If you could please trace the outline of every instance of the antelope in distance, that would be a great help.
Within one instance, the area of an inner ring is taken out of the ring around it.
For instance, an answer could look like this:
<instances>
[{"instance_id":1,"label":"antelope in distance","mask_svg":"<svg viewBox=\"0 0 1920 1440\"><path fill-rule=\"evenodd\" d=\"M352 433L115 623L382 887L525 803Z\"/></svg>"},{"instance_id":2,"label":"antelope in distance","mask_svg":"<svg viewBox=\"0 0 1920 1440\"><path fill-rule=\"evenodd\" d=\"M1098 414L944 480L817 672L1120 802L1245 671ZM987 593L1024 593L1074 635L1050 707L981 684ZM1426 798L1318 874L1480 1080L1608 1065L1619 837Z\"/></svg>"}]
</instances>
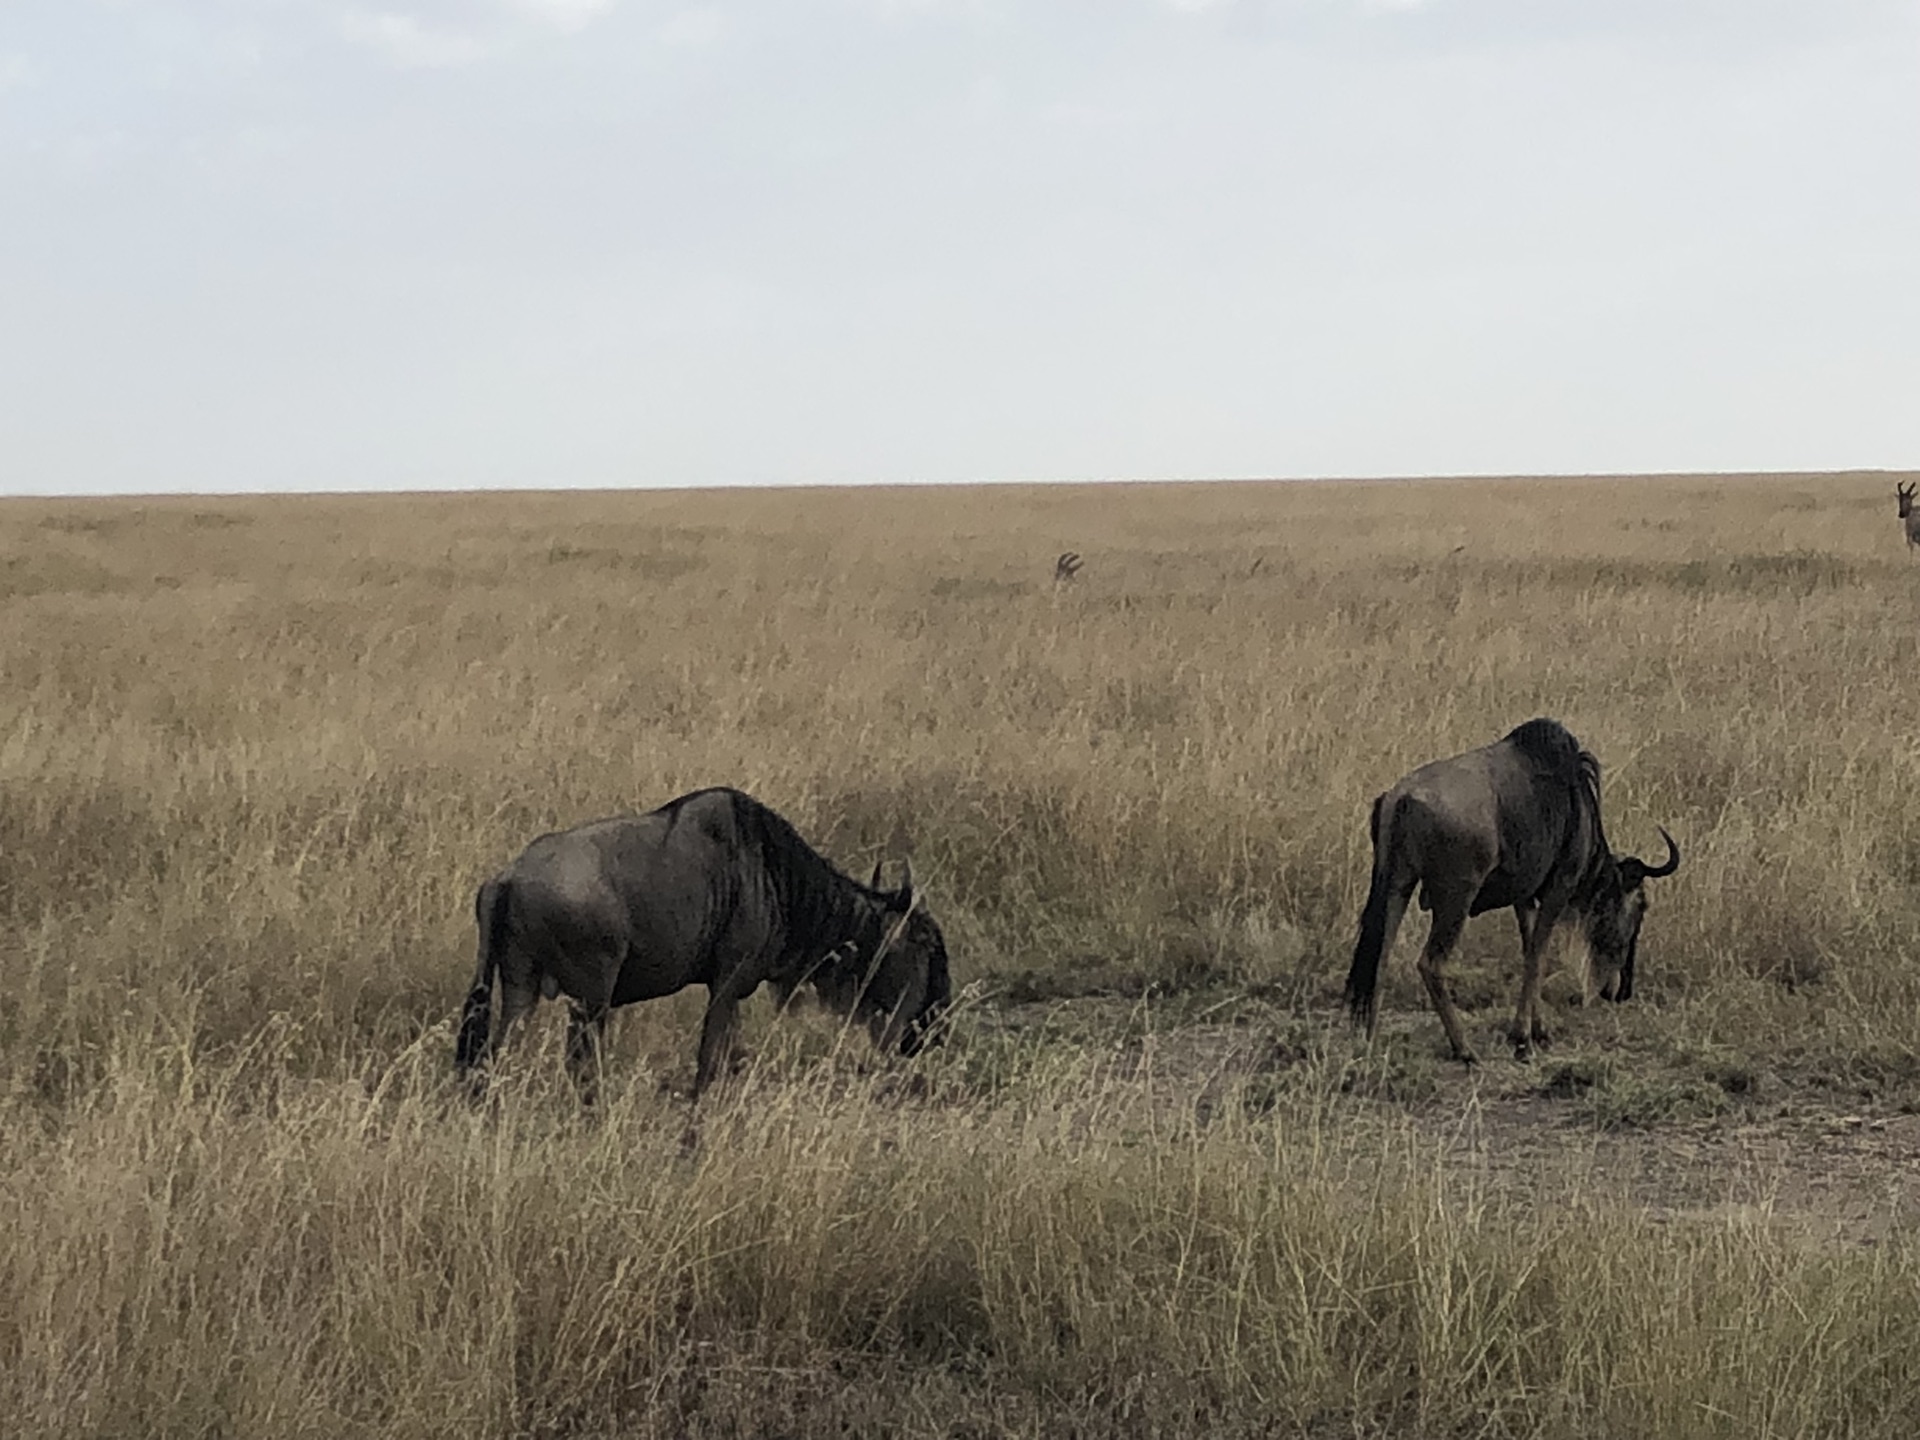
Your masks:
<instances>
[{"instance_id":1,"label":"antelope in distance","mask_svg":"<svg viewBox=\"0 0 1920 1440\"><path fill-rule=\"evenodd\" d=\"M1053 574L1055 585L1064 585L1073 583L1082 567L1082 557L1076 552L1068 551L1063 553L1057 558Z\"/></svg>"},{"instance_id":2,"label":"antelope in distance","mask_svg":"<svg viewBox=\"0 0 1920 1440\"><path fill-rule=\"evenodd\" d=\"M1899 518L1903 521L1905 538L1911 552L1916 547L1920 547L1920 513L1916 513L1914 504L1916 487L1920 487L1920 482L1911 482L1903 485L1896 481L1896 492Z\"/></svg>"},{"instance_id":3,"label":"antelope in distance","mask_svg":"<svg viewBox=\"0 0 1920 1440\"><path fill-rule=\"evenodd\" d=\"M693 1089L695 1098L726 1068L740 1004L765 982L784 1006L801 983L810 984L828 1008L865 1021L875 1046L911 1056L940 1038L934 1029L951 996L943 934L915 893L909 864L899 889L882 890L878 865L866 886L840 873L773 810L738 790L715 788L689 793L648 814L607 819L540 837L477 892L478 959L472 987L463 1005L455 1056L457 1074L468 1075L498 1052L540 998L570 997L567 1066L584 1101L592 1103L600 1044L610 1010L701 984L709 991ZM489 1024L495 979L502 999L498 1024Z\"/></svg>"},{"instance_id":4,"label":"antelope in distance","mask_svg":"<svg viewBox=\"0 0 1920 1440\"><path fill-rule=\"evenodd\" d=\"M1496 743L1418 768L1376 799L1371 813L1373 869L1345 993L1354 1018L1374 1034L1379 973L1416 886L1433 923L1417 967L1455 1058L1473 1064L1442 970L1469 916L1511 905L1517 919L1523 955L1522 984L1508 1037L1521 1060L1551 1039L1541 1019L1539 994L1543 954L1558 922L1569 912L1581 921L1590 956L1590 980L1608 1002L1626 1001L1633 993L1638 935L1647 904L1643 881L1673 875L1680 861L1678 846L1662 828L1669 856L1660 866L1610 852L1602 824L1598 763L1564 727L1549 718L1522 723Z\"/></svg>"}]
</instances>

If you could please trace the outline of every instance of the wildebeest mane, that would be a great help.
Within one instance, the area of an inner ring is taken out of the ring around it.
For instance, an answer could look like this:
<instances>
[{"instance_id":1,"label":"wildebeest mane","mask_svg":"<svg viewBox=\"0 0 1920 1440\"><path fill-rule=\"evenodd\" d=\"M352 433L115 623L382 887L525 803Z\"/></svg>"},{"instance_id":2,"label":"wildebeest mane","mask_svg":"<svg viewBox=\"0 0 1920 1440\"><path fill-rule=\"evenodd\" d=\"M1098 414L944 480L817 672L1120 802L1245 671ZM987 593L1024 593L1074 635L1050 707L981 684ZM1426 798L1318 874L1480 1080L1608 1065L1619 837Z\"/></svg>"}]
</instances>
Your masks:
<instances>
[{"instance_id":1,"label":"wildebeest mane","mask_svg":"<svg viewBox=\"0 0 1920 1440\"><path fill-rule=\"evenodd\" d=\"M857 951L845 961L863 965L869 962L882 941L883 919L876 907L861 901L876 898L871 890L843 873L818 853L784 817L741 791L728 791L736 831L744 848L757 858L778 906L783 943L778 967L800 978L800 973L835 965L837 948L851 941Z\"/></svg>"},{"instance_id":2,"label":"wildebeest mane","mask_svg":"<svg viewBox=\"0 0 1920 1440\"><path fill-rule=\"evenodd\" d=\"M1539 767L1562 779L1571 786L1579 783L1583 771L1590 769L1597 781L1598 763L1591 754L1582 750L1574 736L1559 722L1546 718L1534 718L1514 727L1503 739Z\"/></svg>"},{"instance_id":3,"label":"wildebeest mane","mask_svg":"<svg viewBox=\"0 0 1920 1440\"><path fill-rule=\"evenodd\" d=\"M1577 845L1581 818L1590 819L1594 841L1586 854L1569 856L1581 869L1575 900L1584 900L1592 891L1612 853L1605 835L1600 794L1601 769L1599 761L1558 721L1536 717L1510 731L1504 739L1539 768L1564 785L1572 800L1562 855Z\"/></svg>"}]
</instances>

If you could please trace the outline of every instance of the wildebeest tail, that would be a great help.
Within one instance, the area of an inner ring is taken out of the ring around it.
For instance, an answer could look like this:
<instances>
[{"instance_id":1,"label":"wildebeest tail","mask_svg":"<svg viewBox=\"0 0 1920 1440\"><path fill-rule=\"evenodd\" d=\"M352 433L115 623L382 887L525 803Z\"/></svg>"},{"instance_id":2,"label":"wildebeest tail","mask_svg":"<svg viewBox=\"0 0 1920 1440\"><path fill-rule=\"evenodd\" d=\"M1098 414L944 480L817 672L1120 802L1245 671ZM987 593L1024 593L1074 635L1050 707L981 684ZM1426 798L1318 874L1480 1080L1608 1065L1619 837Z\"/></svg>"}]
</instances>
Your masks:
<instances>
[{"instance_id":1,"label":"wildebeest tail","mask_svg":"<svg viewBox=\"0 0 1920 1440\"><path fill-rule=\"evenodd\" d=\"M456 1072L465 1074L484 1058L491 1026L491 1003L497 957L500 947L505 943L510 895L509 882L489 880L477 892L475 906L478 937L478 953L473 985L463 1004L456 1046Z\"/></svg>"},{"instance_id":2,"label":"wildebeest tail","mask_svg":"<svg viewBox=\"0 0 1920 1440\"><path fill-rule=\"evenodd\" d=\"M1369 824L1374 854L1369 892L1361 918L1359 933L1346 983L1345 998L1355 1022L1371 1026L1374 1017L1379 977L1387 940L1387 928L1393 894L1392 833L1398 809L1391 815L1384 813L1386 796L1376 798Z\"/></svg>"}]
</instances>

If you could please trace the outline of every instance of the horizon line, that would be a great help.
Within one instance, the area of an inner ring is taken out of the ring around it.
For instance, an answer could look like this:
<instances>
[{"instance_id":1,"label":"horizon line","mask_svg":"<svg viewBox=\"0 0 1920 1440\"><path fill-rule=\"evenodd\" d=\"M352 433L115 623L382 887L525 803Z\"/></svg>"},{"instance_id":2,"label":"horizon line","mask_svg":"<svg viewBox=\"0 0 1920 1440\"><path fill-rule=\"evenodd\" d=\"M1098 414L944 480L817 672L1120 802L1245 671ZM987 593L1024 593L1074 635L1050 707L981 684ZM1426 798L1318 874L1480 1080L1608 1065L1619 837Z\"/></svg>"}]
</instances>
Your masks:
<instances>
[{"instance_id":1,"label":"horizon line","mask_svg":"<svg viewBox=\"0 0 1920 1440\"><path fill-rule=\"evenodd\" d=\"M1846 466L1830 468L1655 470L1440 472L1420 474L1340 474L1285 476L1125 476L1100 479L1045 479L990 477L961 480L773 480L638 484L603 482L442 486L134 490L0 489L0 502L41 500L102 501L194 499L347 498L644 493L674 494L795 490L899 490L1027 487L1060 489L1106 487L1463 483L1511 483L1529 481L1564 481L1829 479L1920 475L1920 470L1888 466Z\"/></svg>"}]
</instances>

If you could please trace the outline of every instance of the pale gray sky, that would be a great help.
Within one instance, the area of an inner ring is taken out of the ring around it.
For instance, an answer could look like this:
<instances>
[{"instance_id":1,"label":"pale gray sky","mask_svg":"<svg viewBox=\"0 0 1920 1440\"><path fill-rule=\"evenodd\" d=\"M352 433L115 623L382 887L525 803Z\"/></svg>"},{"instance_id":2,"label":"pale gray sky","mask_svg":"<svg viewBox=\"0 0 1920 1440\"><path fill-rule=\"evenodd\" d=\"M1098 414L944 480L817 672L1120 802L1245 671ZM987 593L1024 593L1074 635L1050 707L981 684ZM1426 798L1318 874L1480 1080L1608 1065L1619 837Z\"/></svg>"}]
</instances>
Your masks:
<instances>
[{"instance_id":1,"label":"pale gray sky","mask_svg":"<svg viewBox=\"0 0 1920 1440\"><path fill-rule=\"evenodd\" d=\"M1920 2L1889 0L757 0L703 6L619 0L0 0L0 492L211 490L1920 466Z\"/></svg>"}]
</instances>

